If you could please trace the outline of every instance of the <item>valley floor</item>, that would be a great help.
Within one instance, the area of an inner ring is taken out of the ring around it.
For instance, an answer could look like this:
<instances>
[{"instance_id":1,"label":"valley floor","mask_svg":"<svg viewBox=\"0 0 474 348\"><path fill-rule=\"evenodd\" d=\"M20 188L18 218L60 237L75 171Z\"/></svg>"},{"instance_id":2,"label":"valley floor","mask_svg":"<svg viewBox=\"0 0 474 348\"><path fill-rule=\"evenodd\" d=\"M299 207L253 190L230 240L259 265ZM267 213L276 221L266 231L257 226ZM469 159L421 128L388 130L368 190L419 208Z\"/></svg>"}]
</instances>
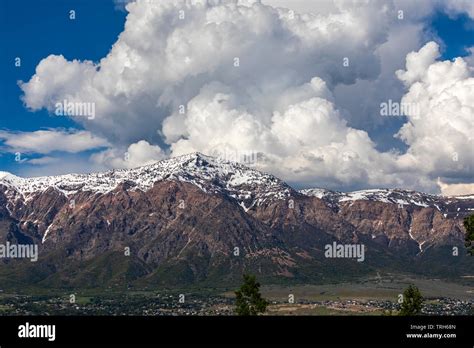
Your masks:
<instances>
[{"instance_id":1,"label":"valley floor","mask_svg":"<svg viewBox=\"0 0 474 348\"><path fill-rule=\"evenodd\" d=\"M366 279L359 282L318 285L297 285L293 286L269 285L262 286L262 294L270 303L266 315L396 315L399 306L398 297L409 284L414 284L419 288L425 299L423 315L474 315L474 278L463 278L459 284L436 279L415 279L398 276L385 276L378 278ZM119 291L110 289L65 291L56 290L30 289L21 294L4 291L0 291L0 315L109 315L170 316L183 315L187 316L218 315L234 315L234 293L229 289L188 289L172 289L140 291L133 289Z\"/></svg>"}]
</instances>

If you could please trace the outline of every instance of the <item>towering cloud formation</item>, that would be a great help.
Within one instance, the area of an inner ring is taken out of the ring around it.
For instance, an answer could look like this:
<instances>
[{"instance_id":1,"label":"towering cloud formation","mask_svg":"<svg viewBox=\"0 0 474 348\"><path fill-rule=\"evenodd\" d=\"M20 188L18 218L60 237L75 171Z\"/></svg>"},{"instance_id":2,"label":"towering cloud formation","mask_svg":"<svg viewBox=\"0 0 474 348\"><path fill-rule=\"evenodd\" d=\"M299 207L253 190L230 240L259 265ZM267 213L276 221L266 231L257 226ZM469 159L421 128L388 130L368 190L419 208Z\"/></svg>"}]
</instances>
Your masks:
<instances>
[{"instance_id":1,"label":"towering cloud formation","mask_svg":"<svg viewBox=\"0 0 474 348\"><path fill-rule=\"evenodd\" d=\"M403 98L403 103L416 105L416 115L410 115L410 121L403 126L397 135L410 146L406 154L402 155L398 160L402 167L415 168L432 177L436 175L465 182L473 180L474 160L474 82L473 71L461 57L451 61L435 62L440 55L438 45L431 41L418 52L410 53L407 57L406 71L397 71L397 75L410 90Z\"/></svg>"},{"instance_id":2,"label":"towering cloud formation","mask_svg":"<svg viewBox=\"0 0 474 348\"><path fill-rule=\"evenodd\" d=\"M75 118L86 129L113 144L113 148L93 156L94 160L114 166L135 166L170 155L178 155L193 151L212 153L235 151L260 153L258 166L300 185L321 185L340 189L373 186L404 186L433 191L436 187L436 175L459 181L470 173L466 137L434 157L427 148L430 124L410 119L397 135L409 146L407 154L378 151L366 131L359 129L359 114L353 101L344 104L349 110L337 106L341 88L390 75L389 69L384 70L379 58L394 48L390 45L380 52L389 37L398 37L391 28L398 26L397 1L384 3L382 7L379 1L327 1L326 13L301 14L268 6L257 0L208 0L138 1L126 5L128 13L125 29L107 56L98 63L69 61L60 56L51 55L40 62L31 81L21 84L25 104L34 111L43 108L53 111L55 103L63 100L96 103L95 119ZM433 104L422 107L422 111L434 114L443 110L457 111L433 84L439 84L431 67L439 64L451 72L449 76L457 85L450 91L455 94L459 89L467 95L458 100L461 105L473 105L468 93L470 70L464 61L435 63L434 43L409 56L406 71L397 74L409 90L406 102ZM462 167L460 171L445 170L443 163L456 151L464 159L457 162ZM445 146L450 146L450 131L435 134ZM444 109L432 112L438 99L447 102ZM463 125L463 132L471 128L454 117L451 124ZM428 94L420 97L416 91L424 87ZM463 118L470 112L460 106ZM374 89L388 85L380 81ZM381 117L372 113L368 120ZM436 130L443 126L436 122Z\"/></svg>"}]
</instances>

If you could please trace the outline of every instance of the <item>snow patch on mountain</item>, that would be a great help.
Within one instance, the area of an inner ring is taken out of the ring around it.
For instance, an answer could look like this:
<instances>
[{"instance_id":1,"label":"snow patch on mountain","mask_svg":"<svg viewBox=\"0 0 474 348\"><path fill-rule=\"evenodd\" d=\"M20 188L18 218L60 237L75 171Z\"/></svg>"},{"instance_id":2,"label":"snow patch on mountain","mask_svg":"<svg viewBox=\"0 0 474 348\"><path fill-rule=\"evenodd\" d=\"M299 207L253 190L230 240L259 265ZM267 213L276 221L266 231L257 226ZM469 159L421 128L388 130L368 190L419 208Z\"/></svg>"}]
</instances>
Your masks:
<instances>
[{"instance_id":1,"label":"snow patch on mountain","mask_svg":"<svg viewBox=\"0 0 474 348\"><path fill-rule=\"evenodd\" d=\"M381 202L389 204L394 204L402 208L412 207L431 208L435 209L443 214L444 218L453 217L458 217L458 212L465 213L474 210L474 195L469 195L453 197L434 195L413 191L397 189L372 189L349 192L339 192L318 188L310 189L300 190L299 193L307 196L316 197L323 200L330 206L337 207L348 202L352 205L357 201L370 201Z\"/></svg>"},{"instance_id":2,"label":"snow patch on mountain","mask_svg":"<svg viewBox=\"0 0 474 348\"><path fill-rule=\"evenodd\" d=\"M19 199L27 201L37 193L52 188L67 196L86 191L103 194L113 191L119 185L126 182L132 183L129 189L147 191L158 181L169 180L191 183L207 193L223 193L236 200L241 207L247 212L254 207L271 200L286 200L295 192L290 186L272 175L253 169L241 164L197 153L192 153L132 169L114 170L99 173L77 174L29 178L22 178L7 172L0 172L0 186L7 186L4 191L10 204ZM356 191L347 193L318 188L299 190L302 195L316 197L325 201L328 205L335 206L348 202L352 204L356 201L365 200L396 204L400 206L406 206L433 207L444 213L454 213L454 208L459 209L459 202L463 202L462 210L474 208L474 196L445 197L398 189L372 189ZM447 205L451 205L452 209L447 209Z\"/></svg>"},{"instance_id":3,"label":"snow patch on mountain","mask_svg":"<svg viewBox=\"0 0 474 348\"><path fill-rule=\"evenodd\" d=\"M205 192L214 193L218 192L227 194L240 202L252 200L246 204L258 205L269 199L286 199L292 190L287 184L272 175L255 170L240 164L196 153L186 155L177 157L133 169L113 170L101 173L81 174L71 174L55 176L28 178L21 178L6 172L0 172L0 185L4 185L17 192L26 200L31 194L44 191L49 188L54 188L67 196L83 191L88 191L104 194L114 190L120 183L131 182L135 184L134 188L146 191L152 187L156 181L173 180L190 183L195 185Z\"/></svg>"},{"instance_id":4,"label":"snow patch on mountain","mask_svg":"<svg viewBox=\"0 0 474 348\"><path fill-rule=\"evenodd\" d=\"M474 195L464 195L462 196L456 196L453 198L457 199L466 200L474 199Z\"/></svg>"},{"instance_id":5,"label":"snow patch on mountain","mask_svg":"<svg viewBox=\"0 0 474 348\"><path fill-rule=\"evenodd\" d=\"M346 193L321 189L307 189L299 191L302 194L309 196L314 196L318 198L339 203L351 201L365 200L376 201L401 205L414 205L424 207L432 206L441 197L413 191L409 191L396 189L372 189L349 192Z\"/></svg>"}]
</instances>

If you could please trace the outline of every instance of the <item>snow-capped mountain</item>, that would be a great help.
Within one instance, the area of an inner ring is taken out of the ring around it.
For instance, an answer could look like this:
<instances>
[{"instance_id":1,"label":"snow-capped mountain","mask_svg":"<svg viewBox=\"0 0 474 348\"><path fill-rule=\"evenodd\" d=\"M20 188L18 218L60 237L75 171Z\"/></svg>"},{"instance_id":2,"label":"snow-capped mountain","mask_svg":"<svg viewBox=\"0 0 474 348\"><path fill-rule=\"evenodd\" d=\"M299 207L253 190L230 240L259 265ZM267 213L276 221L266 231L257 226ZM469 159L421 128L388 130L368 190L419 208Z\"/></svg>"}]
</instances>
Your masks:
<instances>
[{"instance_id":1,"label":"snow-capped mountain","mask_svg":"<svg viewBox=\"0 0 474 348\"><path fill-rule=\"evenodd\" d=\"M330 201L339 203L340 202L360 200L368 200L405 205L409 205L411 204L423 207L435 206L441 201L463 199L474 199L474 195L470 195L447 197L406 190L396 189L371 189L348 192L341 192L315 188L310 189L304 189L299 192L305 195L313 196Z\"/></svg>"},{"instance_id":2,"label":"snow-capped mountain","mask_svg":"<svg viewBox=\"0 0 474 348\"><path fill-rule=\"evenodd\" d=\"M193 153L133 169L35 178L21 178L5 172L0 172L0 240L38 244L45 263L36 279L47 284L54 282L81 285L84 279L96 282L90 275L101 274L102 269L118 263L132 269L118 270L118 274L133 274L133 280L150 283L175 281L177 275L186 275L186 281L220 281L225 278L239 278L243 270L249 268L263 276L302 278L351 276L393 266L393 271L414 272L436 271L442 274L456 274L472 268L465 258L453 259L450 251L453 246L463 249L465 233L462 220L474 210L474 196L445 197L394 189L367 190L345 193L319 189L297 191L276 177L239 164L197 153ZM325 245L332 243L363 243L367 251L365 264L353 263L349 260L329 261L324 256ZM125 246L134 252L131 259L122 259ZM106 281L116 282L114 277ZM453 270L452 263L459 265Z\"/></svg>"},{"instance_id":3,"label":"snow-capped mountain","mask_svg":"<svg viewBox=\"0 0 474 348\"><path fill-rule=\"evenodd\" d=\"M433 195L415 191L396 189L371 189L348 192L340 192L317 188L300 190L299 192L304 195L316 197L336 206L356 201L369 201L395 204L400 207L405 206L415 206L427 208L434 208L443 213L448 214L454 214L474 212L474 195L454 196L447 196Z\"/></svg>"},{"instance_id":4,"label":"snow-capped mountain","mask_svg":"<svg viewBox=\"0 0 474 348\"><path fill-rule=\"evenodd\" d=\"M126 182L130 184L132 190L148 191L157 181L174 180L190 183L209 193L221 192L226 194L240 202L244 207L246 203L257 206L269 199L288 199L293 191L291 187L279 179L270 174L264 173L241 164L197 153L192 153L132 169L113 170L100 173L80 174L73 174L28 178L22 178L6 172L0 172L0 185L5 185L11 189L10 194L15 192L25 198L34 193L44 191L49 188L54 188L67 196L81 192L105 193L113 191L120 184ZM340 192L317 188L299 190L302 195L316 197L331 203L336 204L349 201L366 200L403 205L414 205L422 207L434 207L441 211L445 204L453 201L474 199L474 195L470 195L455 197L446 197L427 194L419 192L396 189L372 189L349 192Z\"/></svg>"},{"instance_id":5,"label":"snow-capped mountain","mask_svg":"<svg viewBox=\"0 0 474 348\"><path fill-rule=\"evenodd\" d=\"M53 188L61 192L65 195L71 195L80 192L106 193L114 190L120 183L128 182L135 189L147 191L158 181L173 180L190 183L198 187L205 192L210 193L223 192L241 202L251 199L253 204L259 204L268 199L286 199L289 195L291 188L279 179L269 174L263 173L245 166L241 164L197 153L192 153L132 169L113 170L101 173L81 174L74 174L28 178L21 178L6 172L0 172L0 183L11 188L26 198L33 193L43 191L49 188Z\"/></svg>"}]
</instances>

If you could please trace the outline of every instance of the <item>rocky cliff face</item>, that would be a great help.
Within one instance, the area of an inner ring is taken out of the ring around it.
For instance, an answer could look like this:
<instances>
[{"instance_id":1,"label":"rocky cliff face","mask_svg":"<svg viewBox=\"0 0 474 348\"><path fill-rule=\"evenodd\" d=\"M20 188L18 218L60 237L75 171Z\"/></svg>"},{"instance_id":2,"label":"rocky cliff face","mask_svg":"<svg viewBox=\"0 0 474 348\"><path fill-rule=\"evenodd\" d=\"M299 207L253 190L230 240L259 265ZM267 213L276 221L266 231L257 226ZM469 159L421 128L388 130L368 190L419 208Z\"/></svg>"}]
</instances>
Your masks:
<instances>
[{"instance_id":1,"label":"rocky cliff face","mask_svg":"<svg viewBox=\"0 0 474 348\"><path fill-rule=\"evenodd\" d=\"M446 277L468 274L474 264L472 258L466 257L463 248L464 232L461 219L474 211L474 196L442 197L401 190L371 190L343 193L319 189L297 191L275 177L237 164L198 154L192 154L134 169L91 174L22 179L7 173L0 173L0 242L33 243L40 245L39 261L35 264L14 260L3 260L0 264L0 278L14 280L17 284L25 282L51 286L93 286L134 284L138 285L204 283L217 285L231 282L247 270L276 281L317 282L337 278L348 278L377 271L423 273ZM342 245L363 244L365 253L363 263L351 258L326 258L325 246L335 242ZM459 255L454 255L453 247L459 248Z\"/></svg>"}]
</instances>

